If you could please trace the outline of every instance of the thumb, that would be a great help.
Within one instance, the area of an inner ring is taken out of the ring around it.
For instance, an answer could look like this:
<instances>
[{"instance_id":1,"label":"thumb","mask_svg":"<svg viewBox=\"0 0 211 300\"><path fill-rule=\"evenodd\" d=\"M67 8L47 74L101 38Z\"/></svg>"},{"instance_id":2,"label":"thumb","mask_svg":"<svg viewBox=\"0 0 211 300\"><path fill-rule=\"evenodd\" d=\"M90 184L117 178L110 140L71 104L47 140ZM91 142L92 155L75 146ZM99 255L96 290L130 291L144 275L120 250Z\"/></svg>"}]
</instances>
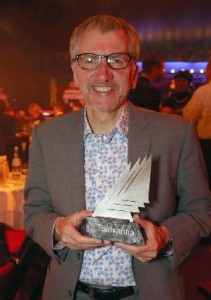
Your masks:
<instances>
[{"instance_id":1,"label":"thumb","mask_svg":"<svg viewBox=\"0 0 211 300\"><path fill-rule=\"evenodd\" d=\"M141 227L144 227L146 223L146 220L141 217L140 215L136 214L134 214L133 217L134 222L138 223Z\"/></svg>"}]
</instances>

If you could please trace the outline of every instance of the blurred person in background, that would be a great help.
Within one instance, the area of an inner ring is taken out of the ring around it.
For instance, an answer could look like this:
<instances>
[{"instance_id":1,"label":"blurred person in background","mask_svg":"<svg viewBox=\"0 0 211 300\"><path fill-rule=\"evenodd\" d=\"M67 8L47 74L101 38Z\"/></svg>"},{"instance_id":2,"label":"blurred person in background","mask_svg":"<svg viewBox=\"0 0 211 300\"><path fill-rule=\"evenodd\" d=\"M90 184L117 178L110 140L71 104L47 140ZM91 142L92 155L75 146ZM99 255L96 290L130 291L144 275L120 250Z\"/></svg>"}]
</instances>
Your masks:
<instances>
[{"instance_id":1,"label":"blurred person in background","mask_svg":"<svg viewBox=\"0 0 211 300\"><path fill-rule=\"evenodd\" d=\"M6 108L6 113L7 115L15 117L16 116L16 112L14 108L15 107L9 106Z\"/></svg>"},{"instance_id":2,"label":"blurred person in background","mask_svg":"<svg viewBox=\"0 0 211 300\"><path fill-rule=\"evenodd\" d=\"M6 137L15 136L17 129L16 118L7 114L6 102L4 100L0 100L0 136Z\"/></svg>"},{"instance_id":3,"label":"blurred person in background","mask_svg":"<svg viewBox=\"0 0 211 300\"><path fill-rule=\"evenodd\" d=\"M65 114L69 112L70 112L70 108L69 105L61 103L58 103L53 106L54 115L55 117L64 115Z\"/></svg>"},{"instance_id":4,"label":"blurred person in background","mask_svg":"<svg viewBox=\"0 0 211 300\"><path fill-rule=\"evenodd\" d=\"M6 109L9 105L8 96L5 94L3 86L0 86L0 100L4 101L6 105Z\"/></svg>"},{"instance_id":5,"label":"blurred person in background","mask_svg":"<svg viewBox=\"0 0 211 300\"><path fill-rule=\"evenodd\" d=\"M206 68L206 73L207 83L196 90L188 103L183 110L183 114L184 118L192 122L196 127L200 141L208 173L210 188L211 186L211 61L208 61Z\"/></svg>"},{"instance_id":6,"label":"blurred person in background","mask_svg":"<svg viewBox=\"0 0 211 300\"><path fill-rule=\"evenodd\" d=\"M193 78L189 71L180 71L175 74L173 82L174 82L174 89L172 89L169 93L168 97L163 101L160 110L161 112L179 114L177 115L182 115L183 107L187 104L191 97L193 93L193 90L191 86L191 81L192 83Z\"/></svg>"},{"instance_id":7,"label":"blurred person in background","mask_svg":"<svg viewBox=\"0 0 211 300\"><path fill-rule=\"evenodd\" d=\"M161 92L157 85L163 77L165 72L163 60L159 57L155 55L148 55L143 59L142 66L142 71L137 81L136 87L129 92L128 98L131 102L137 106L153 110L158 111L160 110L161 98Z\"/></svg>"},{"instance_id":8,"label":"blurred person in background","mask_svg":"<svg viewBox=\"0 0 211 300\"><path fill-rule=\"evenodd\" d=\"M20 109L16 114L17 124L17 131L19 134L28 135L30 131L30 123L26 116L26 112L24 110Z\"/></svg>"},{"instance_id":9,"label":"blurred person in background","mask_svg":"<svg viewBox=\"0 0 211 300\"><path fill-rule=\"evenodd\" d=\"M28 105L28 111L29 131L29 135L31 140L32 129L36 126L40 124L41 122L45 121L45 118L42 113L43 111L41 107L38 103L34 102L33 102Z\"/></svg>"},{"instance_id":10,"label":"blurred person in background","mask_svg":"<svg viewBox=\"0 0 211 300\"><path fill-rule=\"evenodd\" d=\"M70 103L70 110L71 112L76 111L80 109L85 105L81 103L83 102L82 101L78 99L72 101L70 101L69 105Z\"/></svg>"},{"instance_id":11,"label":"blurred person in background","mask_svg":"<svg viewBox=\"0 0 211 300\"><path fill-rule=\"evenodd\" d=\"M30 103L28 107L29 118L31 125L31 127L35 127L34 126L39 124L41 122L45 120L45 119L42 113L42 109L40 105L38 103L34 102L32 103Z\"/></svg>"}]
</instances>

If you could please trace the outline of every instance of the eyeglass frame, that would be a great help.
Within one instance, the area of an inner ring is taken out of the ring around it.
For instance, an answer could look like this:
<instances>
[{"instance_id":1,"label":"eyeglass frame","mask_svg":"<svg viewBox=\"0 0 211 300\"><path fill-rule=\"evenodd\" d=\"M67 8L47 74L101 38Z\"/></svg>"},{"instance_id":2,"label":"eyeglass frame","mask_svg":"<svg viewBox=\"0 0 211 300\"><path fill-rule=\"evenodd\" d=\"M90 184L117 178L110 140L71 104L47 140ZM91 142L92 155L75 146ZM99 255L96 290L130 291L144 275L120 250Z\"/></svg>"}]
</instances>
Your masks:
<instances>
[{"instance_id":1,"label":"eyeglass frame","mask_svg":"<svg viewBox=\"0 0 211 300\"><path fill-rule=\"evenodd\" d=\"M136 60L132 54L123 52L111 53L107 55L100 55L93 53L89 53L83 53L75 55L72 59L72 62L77 61L78 64L81 69L90 71L92 70L96 70L99 66L100 65L103 58L105 58L108 65L111 69L116 70L122 70L127 68L131 60L133 60L135 64L136 62ZM111 55L115 55L114 54L118 55L119 54L126 54L128 57L128 61L126 66L122 68L115 68L110 64L108 60ZM80 56L88 54L86 55L90 54L95 56L98 57L98 64L94 67L90 69L85 68L81 66L79 60Z\"/></svg>"}]
</instances>

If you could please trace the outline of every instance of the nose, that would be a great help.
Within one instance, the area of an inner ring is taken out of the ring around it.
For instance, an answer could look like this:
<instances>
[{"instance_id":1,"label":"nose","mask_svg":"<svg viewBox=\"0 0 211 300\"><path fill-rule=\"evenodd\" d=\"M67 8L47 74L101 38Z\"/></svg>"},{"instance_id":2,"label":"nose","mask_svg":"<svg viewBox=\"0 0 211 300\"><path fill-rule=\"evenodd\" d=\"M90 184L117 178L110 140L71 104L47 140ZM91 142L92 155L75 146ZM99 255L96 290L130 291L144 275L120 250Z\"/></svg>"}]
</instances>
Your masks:
<instances>
[{"instance_id":1,"label":"nose","mask_svg":"<svg viewBox=\"0 0 211 300\"><path fill-rule=\"evenodd\" d=\"M103 58L102 58L99 66L97 67L96 71L98 75L100 78L108 80L109 79L113 78L113 74L112 70L109 66L107 62L105 57Z\"/></svg>"}]
</instances>

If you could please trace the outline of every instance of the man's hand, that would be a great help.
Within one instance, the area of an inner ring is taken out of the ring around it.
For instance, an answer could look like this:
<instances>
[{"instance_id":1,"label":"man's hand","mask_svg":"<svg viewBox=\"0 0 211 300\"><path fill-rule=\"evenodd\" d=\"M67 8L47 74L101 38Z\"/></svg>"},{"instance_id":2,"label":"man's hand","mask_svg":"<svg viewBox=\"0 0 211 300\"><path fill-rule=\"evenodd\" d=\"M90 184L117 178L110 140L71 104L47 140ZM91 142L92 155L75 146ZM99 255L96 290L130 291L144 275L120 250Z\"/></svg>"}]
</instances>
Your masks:
<instances>
[{"instance_id":1,"label":"man's hand","mask_svg":"<svg viewBox=\"0 0 211 300\"><path fill-rule=\"evenodd\" d=\"M169 233L168 229L164 226L157 226L153 223L142 218L138 215L134 215L134 221L138 223L141 227L143 227L146 233L147 238L146 243L146 245L142 246L137 246L125 244L117 242L115 242L115 245L126 251L133 256L143 262L145 262L153 259L156 258L160 250L162 249L169 239Z\"/></svg>"},{"instance_id":2,"label":"man's hand","mask_svg":"<svg viewBox=\"0 0 211 300\"><path fill-rule=\"evenodd\" d=\"M61 241L68 247L73 250L84 250L108 245L112 244L109 241L94 239L90 237L82 235L79 231L80 226L81 226L84 219L92 214L91 212L84 210L83 210L70 215L66 217L60 217L56 223L54 228L54 232L56 237L59 241Z\"/></svg>"}]
</instances>

